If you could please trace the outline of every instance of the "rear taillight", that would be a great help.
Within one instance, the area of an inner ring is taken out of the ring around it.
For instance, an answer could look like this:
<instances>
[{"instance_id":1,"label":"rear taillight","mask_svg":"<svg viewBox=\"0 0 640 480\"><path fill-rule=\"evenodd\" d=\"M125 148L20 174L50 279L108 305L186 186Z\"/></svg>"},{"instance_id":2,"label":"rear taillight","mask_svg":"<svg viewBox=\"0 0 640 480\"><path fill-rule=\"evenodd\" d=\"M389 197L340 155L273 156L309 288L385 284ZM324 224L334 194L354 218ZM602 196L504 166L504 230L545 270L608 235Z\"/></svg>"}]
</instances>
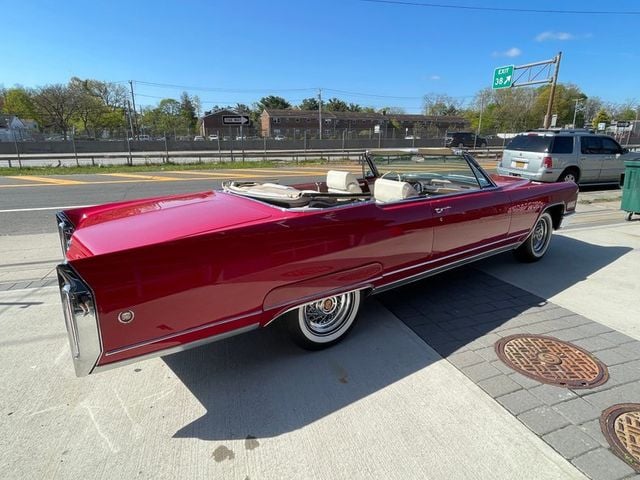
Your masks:
<instances>
[{"instance_id":1,"label":"rear taillight","mask_svg":"<svg viewBox=\"0 0 640 480\"><path fill-rule=\"evenodd\" d=\"M546 168L552 168L553 164L552 163L552 157L548 156L546 157L544 157L542 161L542 166Z\"/></svg>"}]
</instances>

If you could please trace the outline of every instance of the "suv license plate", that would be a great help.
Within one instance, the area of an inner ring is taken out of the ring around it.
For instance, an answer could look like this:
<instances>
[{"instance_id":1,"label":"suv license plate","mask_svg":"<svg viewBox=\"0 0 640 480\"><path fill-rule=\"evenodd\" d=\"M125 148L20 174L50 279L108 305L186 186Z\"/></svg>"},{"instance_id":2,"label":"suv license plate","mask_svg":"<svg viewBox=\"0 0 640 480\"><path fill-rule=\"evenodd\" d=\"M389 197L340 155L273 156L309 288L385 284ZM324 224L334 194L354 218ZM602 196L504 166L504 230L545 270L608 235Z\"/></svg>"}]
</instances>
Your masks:
<instances>
[{"instance_id":1,"label":"suv license plate","mask_svg":"<svg viewBox=\"0 0 640 480\"><path fill-rule=\"evenodd\" d=\"M512 163L512 168L526 168L526 162L514 161Z\"/></svg>"}]
</instances>

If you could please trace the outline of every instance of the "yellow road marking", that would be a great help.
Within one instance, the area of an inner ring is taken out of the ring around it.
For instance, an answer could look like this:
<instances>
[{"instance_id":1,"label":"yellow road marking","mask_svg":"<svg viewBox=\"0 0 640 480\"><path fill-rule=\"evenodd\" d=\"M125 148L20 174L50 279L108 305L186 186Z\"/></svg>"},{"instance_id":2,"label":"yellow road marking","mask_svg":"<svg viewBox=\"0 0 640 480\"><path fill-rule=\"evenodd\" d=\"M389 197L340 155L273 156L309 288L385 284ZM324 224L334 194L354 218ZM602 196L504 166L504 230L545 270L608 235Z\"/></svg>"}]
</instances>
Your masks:
<instances>
[{"instance_id":1,"label":"yellow road marking","mask_svg":"<svg viewBox=\"0 0 640 480\"><path fill-rule=\"evenodd\" d=\"M83 184L87 182L73 180L52 178L48 177L28 176L10 176L6 178L10 178L24 180L31 180L37 182L41 182L44 184L66 185Z\"/></svg>"},{"instance_id":2,"label":"yellow road marking","mask_svg":"<svg viewBox=\"0 0 640 480\"><path fill-rule=\"evenodd\" d=\"M194 177L175 177L152 175L117 173L105 174L94 174L106 177L118 177L125 178L124 180L84 181L32 176L11 176L5 177L25 181L32 180L39 183L27 183L0 185L0 188L11 188L49 186L88 185L159 182L174 181L199 181L208 180L251 179L263 178L268 179L307 176L325 175L328 169L350 170L356 173L360 173L362 169L357 166L343 166L331 165L325 170L299 168L299 170L287 169L238 169L238 173L207 171L169 171L165 173L190 175ZM412 167L408 166L387 166L403 171ZM495 167L495 162L490 162L490 167Z\"/></svg>"},{"instance_id":3,"label":"yellow road marking","mask_svg":"<svg viewBox=\"0 0 640 480\"><path fill-rule=\"evenodd\" d=\"M176 181L182 179L172 177L168 177L151 175L133 174L119 173L106 173L97 175L110 176L128 178L145 180L160 181Z\"/></svg>"}]
</instances>

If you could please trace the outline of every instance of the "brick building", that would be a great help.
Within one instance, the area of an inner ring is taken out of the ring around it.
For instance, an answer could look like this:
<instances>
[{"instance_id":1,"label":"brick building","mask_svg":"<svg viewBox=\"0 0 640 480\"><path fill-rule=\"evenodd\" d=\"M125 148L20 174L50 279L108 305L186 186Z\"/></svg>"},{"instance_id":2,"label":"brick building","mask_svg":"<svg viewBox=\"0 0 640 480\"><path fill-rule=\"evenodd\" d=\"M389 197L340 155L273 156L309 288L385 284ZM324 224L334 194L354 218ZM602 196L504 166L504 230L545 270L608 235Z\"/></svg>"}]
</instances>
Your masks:
<instances>
[{"instance_id":1,"label":"brick building","mask_svg":"<svg viewBox=\"0 0 640 480\"><path fill-rule=\"evenodd\" d=\"M462 117L452 116L436 116L405 114L386 114L374 112L342 112L322 111L322 138L337 138L343 135L347 138L371 137L377 125L383 138L402 138L408 135L431 137L443 137L447 131L459 130L469 128L469 122ZM272 137L282 135L288 138L301 138L306 135L311 138L318 138L319 116L318 111L289 109L285 110L265 109L260 116L261 127L260 132L263 137Z\"/></svg>"},{"instance_id":2,"label":"brick building","mask_svg":"<svg viewBox=\"0 0 640 480\"><path fill-rule=\"evenodd\" d=\"M222 109L218 110L205 112L202 118L200 129L200 134L206 137L210 135L218 135L222 139L226 137L233 139L240 135L240 126L231 125L233 126L223 124L223 117L228 115L233 116L240 115L240 113L234 110L228 109ZM250 122L242 127L242 135L247 136L251 136L256 134L254 127L253 122ZM249 113L243 113L243 115L249 116Z\"/></svg>"}]
</instances>

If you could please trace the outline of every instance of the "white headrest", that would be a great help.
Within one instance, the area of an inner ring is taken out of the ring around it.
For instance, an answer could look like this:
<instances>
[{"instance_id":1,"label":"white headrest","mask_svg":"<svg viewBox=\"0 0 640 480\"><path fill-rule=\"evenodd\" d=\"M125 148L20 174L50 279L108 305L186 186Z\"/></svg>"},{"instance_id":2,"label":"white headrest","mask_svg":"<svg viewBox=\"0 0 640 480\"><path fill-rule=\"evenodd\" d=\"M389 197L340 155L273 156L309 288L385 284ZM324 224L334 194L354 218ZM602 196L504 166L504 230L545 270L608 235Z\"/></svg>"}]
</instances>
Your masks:
<instances>
[{"instance_id":1,"label":"white headrest","mask_svg":"<svg viewBox=\"0 0 640 480\"><path fill-rule=\"evenodd\" d=\"M362 193L362 190L355 175L349 172L341 171L335 171L331 170L327 172L327 178L326 182L329 192L335 192Z\"/></svg>"},{"instance_id":2,"label":"white headrest","mask_svg":"<svg viewBox=\"0 0 640 480\"><path fill-rule=\"evenodd\" d=\"M418 196L418 192L408 183L389 179L384 179L380 178L375 181L374 188L374 197L377 202L385 203L390 202L399 201L404 199Z\"/></svg>"}]
</instances>

